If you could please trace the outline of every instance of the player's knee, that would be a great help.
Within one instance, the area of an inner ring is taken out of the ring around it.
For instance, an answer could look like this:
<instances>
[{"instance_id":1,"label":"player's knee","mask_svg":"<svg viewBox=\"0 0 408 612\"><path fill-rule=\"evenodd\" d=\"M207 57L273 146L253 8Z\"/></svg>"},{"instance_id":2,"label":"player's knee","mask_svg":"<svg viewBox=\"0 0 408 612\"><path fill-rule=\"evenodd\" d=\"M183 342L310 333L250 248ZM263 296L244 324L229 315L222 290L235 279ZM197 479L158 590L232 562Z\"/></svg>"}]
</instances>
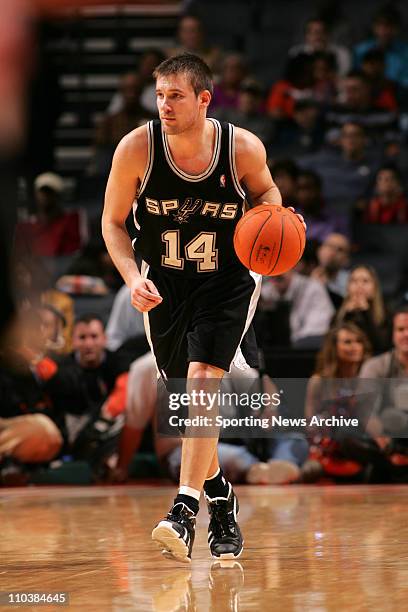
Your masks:
<instances>
[{"instance_id":1,"label":"player's knee","mask_svg":"<svg viewBox=\"0 0 408 612\"><path fill-rule=\"evenodd\" d=\"M219 379L223 377L224 371L217 367L207 364L200 362L190 362L188 370L188 379Z\"/></svg>"}]
</instances>

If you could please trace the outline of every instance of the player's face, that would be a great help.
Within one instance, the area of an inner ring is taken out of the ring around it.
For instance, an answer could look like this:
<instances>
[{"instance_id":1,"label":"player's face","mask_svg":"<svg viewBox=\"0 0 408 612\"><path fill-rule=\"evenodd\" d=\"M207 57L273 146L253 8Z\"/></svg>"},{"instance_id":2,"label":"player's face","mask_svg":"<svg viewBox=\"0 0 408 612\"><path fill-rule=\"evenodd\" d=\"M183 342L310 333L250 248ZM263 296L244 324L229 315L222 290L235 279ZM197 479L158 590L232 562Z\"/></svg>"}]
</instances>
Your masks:
<instances>
[{"instance_id":1,"label":"player's face","mask_svg":"<svg viewBox=\"0 0 408 612\"><path fill-rule=\"evenodd\" d=\"M362 362L364 354L364 347L362 341L356 334L345 329L341 329L338 333L337 338L337 356L339 360L348 363L358 363Z\"/></svg>"},{"instance_id":2,"label":"player's face","mask_svg":"<svg viewBox=\"0 0 408 612\"><path fill-rule=\"evenodd\" d=\"M187 76L183 74L178 75L173 75L158 77L156 87L157 105L164 132L170 135L175 135L180 134L194 127L203 115L205 116L205 112L211 98L210 92L204 90L197 97L189 81Z\"/></svg>"}]
</instances>

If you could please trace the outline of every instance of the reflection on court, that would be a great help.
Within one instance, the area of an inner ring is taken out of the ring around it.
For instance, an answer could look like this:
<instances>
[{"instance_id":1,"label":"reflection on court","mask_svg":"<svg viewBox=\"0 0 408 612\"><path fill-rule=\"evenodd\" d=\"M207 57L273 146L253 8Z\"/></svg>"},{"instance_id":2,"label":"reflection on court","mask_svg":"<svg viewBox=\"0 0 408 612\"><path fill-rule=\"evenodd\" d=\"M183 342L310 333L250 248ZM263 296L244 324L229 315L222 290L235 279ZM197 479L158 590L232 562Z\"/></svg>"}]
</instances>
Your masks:
<instances>
[{"instance_id":1,"label":"reflection on court","mask_svg":"<svg viewBox=\"0 0 408 612\"><path fill-rule=\"evenodd\" d=\"M69 610L128 610L169 612L179 610L215 611L277 609L302 611L375 610L405 610L408 597L408 567L407 558L408 522L406 518L408 488L403 486L320 487L302 486L274 487L237 487L241 507L240 520L245 540L245 550L239 561L219 562L210 559L207 544L207 511L202 501L191 566L178 565L163 559L150 539L151 529L167 510L173 498L173 487L125 487L6 489L0 490L0 522L1 526L0 555L0 591L67 591L70 597ZM38 606L29 609L42 610L46 609Z\"/></svg>"}]
</instances>

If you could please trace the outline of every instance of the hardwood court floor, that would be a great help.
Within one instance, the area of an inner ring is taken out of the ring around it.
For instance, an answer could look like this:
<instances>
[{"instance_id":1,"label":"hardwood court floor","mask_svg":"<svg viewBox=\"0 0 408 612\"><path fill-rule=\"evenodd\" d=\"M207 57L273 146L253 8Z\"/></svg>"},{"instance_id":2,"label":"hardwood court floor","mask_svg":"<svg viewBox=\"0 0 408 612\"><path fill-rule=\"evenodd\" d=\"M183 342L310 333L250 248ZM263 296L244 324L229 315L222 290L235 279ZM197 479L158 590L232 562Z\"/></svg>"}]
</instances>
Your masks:
<instances>
[{"instance_id":1,"label":"hardwood court floor","mask_svg":"<svg viewBox=\"0 0 408 612\"><path fill-rule=\"evenodd\" d=\"M240 521L245 536L245 550L239 562L228 562L221 568L210 559L206 542L207 512L202 502L192 565L186 566L163 559L150 540L151 529L167 510L174 494L174 487L80 487L0 489L0 591L67 591L70 597L69 610L93 611L151 611L167 612L188 610L226 612L230 610L257 611L271 610L327 612L345 610L390 612L408 610L408 486L371 487L367 486L337 487L290 486L286 487L237 487L241 506ZM63 610L67 608L53 606L24 608L38 610ZM0 606L0 612L16 608Z\"/></svg>"}]
</instances>

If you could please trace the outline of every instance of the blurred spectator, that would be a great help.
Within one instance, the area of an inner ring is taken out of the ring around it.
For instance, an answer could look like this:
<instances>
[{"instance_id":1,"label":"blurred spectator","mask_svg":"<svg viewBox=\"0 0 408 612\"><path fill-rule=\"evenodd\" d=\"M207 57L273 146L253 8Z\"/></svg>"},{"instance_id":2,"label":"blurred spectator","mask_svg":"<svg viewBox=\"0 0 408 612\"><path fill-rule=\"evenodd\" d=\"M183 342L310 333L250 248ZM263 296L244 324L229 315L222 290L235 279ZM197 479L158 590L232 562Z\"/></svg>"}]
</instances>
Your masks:
<instances>
[{"instance_id":1,"label":"blurred spectator","mask_svg":"<svg viewBox=\"0 0 408 612\"><path fill-rule=\"evenodd\" d=\"M327 236L318 249L317 254L318 265L311 273L311 277L319 281L324 284L336 310L341 304L346 294L347 286L349 275L348 267L350 262L350 255L351 245L349 240L346 236L336 233L332 233Z\"/></svg>"},{"instance_id":2,"label":"blurred spectator","mask_svg":"<svg viewBox=\"0 0 408 612\"><path fill-rule=\"evenodd\" d=\"M177 34L179 45L171 50L171 55L177 55L184 52L195 54L202 58L210 68L214 74L218 74L220 69L221 53L220 49L207 44L203 23L198 16L188 14L181 17L179 22Z\"/></svg>"},{"instance_id":3,"label":"blurred spectator","mask_svg":"<svg viewBox=\"0 0 408 612\"><path fill-rule=\"evenodd\" d=\"M281 159L273 162L268 159L268 165L270 169L272 177L279 189L285 206L292 206L296 204L297 186L297 180L299 169L294 161L290 159Z\"/></svg>"},{"instance_id":4,"label":"blurred spectator","mask_svg":"<svg viewBox=\"0 0 408 612\"><path fill-rule=\"evenodd\" d=\"M368 338L375 354L384 350L390 345L388 320L380 285L378 277L374 269L366 265L358 265L351 272L348 281L347 292L343 302L337 314L336 319L336 323L348 322L352 322L362 329Z\"/></svg>"},{"instance_id":5,"label":"blurred spectator","mask_svg":"<svg viewBox=\"0 0 408 612\"><path fill-rule=\"evenodd\" d=\"M140 446L143 434L150 422L153 422L154 444L156 454L164 470L174 481L178 481L181 463L181 438L161 435L157 430L163 431L158 425L161 420L166 421L167 412L160 413L161 402L157 403L158 397L164 401L166 392L157 378L157 370L153 355L149 353L134 362L131 367L129 378L128 399L125 424L121 436L118 464L113 473L113 478L118 481L126 480L131 459ZM218 443L218 451L221 468L231 482L243 482L273 484L291 482L300 477L300 467L307 456L308 446L304 436L294 434L268 440L266 461L260 462L258 457L248 448L244 440L226 437ZM253 369L243 371L233 367L231 374L226 374L223 380L223 392L234 394L247 393L259 380L259 373ZM269 377L265 376L263 382L266 393L273 394L276 389ZM236 418L238 408L233 406L233 413L227 415Z\"/></svg>"},{"instance_id":6,"label":"blurred spectator","mask_svg":"<svg viewBox=\"0 0 408 612\"><path fill-rule=\"evenodd\" d=\"M378 171L376 176L375 191L374 197L368 202L364 212L363 219L365 223L393 224L408 223L408 201L404 193L402 179L398 169L392 166L383 166Z\"/></svg>"},{"instance_id":7,"label":"blurred spectator","mask_svg":"<svg viewBox=\"0 0 408 612\"><path fill-rule=\"evenodd\" d=\"M273 140L270 152L271 155L277 154L281 157L287 156L288 157L301 156L318 150L322 145L324 138L324 131L317 104L312 100L305 99L297 101L294 105L293 114L291 118L282 119L276 123L276 134Z\"/></svg>"},{"instance_id":8,"label":"blurred spectator","mask_svg":"<svg viewBox=\"0 0 408 612\"><path fill-rule=\"evenodd\" d=\"M317 52L312 57L313 91L313 98L321 105L328 105L334 103L337 93L337 65L335 56L331 53Z\"/></svg>"},{"instance_id":9,"label":"blurred spectator","mask_svg":"<svg viewBox=\"0 0 408 612\"><path fill-rule=\"evenodd\" d=\"M331 43L327 24L322 18L310 18L306 24L304 38L304 43L293 47L289 51L289 56L295 57L301 53L310 54L314 54L317 52L322 52L333 55L340 75L346 74L351 69L351 55L348 49L343 46Z\"/></svg>"},{"instance_id":10,"label":"blurred spectator","mask_svg":"<svg viewBox=\"0 0 408 612\"><path fill-rule=\"evenodd\" d=\"M322 179L322 191L324 199L331 208L343 213L350 213L358 199L366 197L378 166L378 158L369 151L365 130L361 125L351 122L347 122L341 127L340 138L340 150L323 150L311 155L302 157L298 160L301 167L318 173Z\"/></svg>"},{"instance_id":11,"label":"blurred spectator","mask_svg":"<svg viewBox=\"0 0 408 612\"><path fill-rule=\"evenodd\" d=\"M95 156L91 163L90 173L100 176L105 176L109 171L114 150L122 138L128 133L154 117L156 113L152 113L143 107L141 101L141 95L144 83L142 77L136 73L128 73L122 76L120 84L120 93L123 101L121 110L113 114L106 114L97 126L95 132L94 140L95 150Z\"/></svg>"},{"instance_id":12,"label":"blurred spectator","mask_svg":"<svg viewBox=\"0 0 408 612\"><path fill-rule=\"evenodd\" d=\"M325 116L327 127L327 140L333 144L337 144L340 130L347 123L357 123L365 127L367 135L373 143L383 144L385 138L398 129L396 112L387 108L375 106L375 102L371 86L371 80L362 72L353 71L348 74L339 85L339 91L340 103L328 109Z\"/></svg>"},{"instance_id":13,"label":"blurred spectator","mask_svg":"<svg viewBox=\"0 0 408 612\"><path fill-rule=\"evenodd\" d=\"M261 297L256 325L258 330L257 337L264 345L277 346L286 346L291 345L296 348L315 348L319 346L322 338L327 331L334 313L334 309L327 292L320 282L292 271L282 275L264 278L261 291Z\"/></svg>"},{"instance_id":14,"label":"blurred spectator","mask_svg":"<svg viewBox=\"0 0 408 612\"><path fill-rule=\"evenodd\" d=\"M219 82L215 84L212 98L210 106L210 113L218 109L237 109L239 105L240 90L243 81L247 73L247 67L246 62L243 56L237 53L228 53L224 58L222 62Z\"/></svg>"},{"instance_id":15,"label":"blurred spectator","mask_svg":"<svg viewBox=\"0 0 408 612\"><path fill-rule=\"evenodd\" d=\"M157 114L156 90L155 81L153 77L153 73L155 69L165 58L165 54L160 49L147 49L142 55L138 65L137 74L140 78L141 84L140 103L142 108L152 114ZM125 103L123 92L120 90L114 94L107 110L107 114L114 115L123 110Z\"/></svg>"},{"instance_id":16,"label":"blurred spectator","mask_svg":"<svg viewBox=\"0 0 408 612\"><path fill-rule=\"evenodd\" d=\"M60 362L57 375L50 381L50 387L58 402L58 406L65 416L71 453L77 458L84 458L94 465L97 471L102 468L102 463L115 452L119 433L123 423L122 414L125 408L126 402L127 373L130 364L107 349L103 322L97 314L88 313L80 317L75 321L73 337L73 353Z\"/></svg>"},{"instance_id":17,"label":"blurred spectator","mask_svg":"<svg viewBox=\"0 0 408 612\"><path fill-rule=\"evenodd\" d=\"M301 258L294 268L295 271L306 276L311 276L312 272L316 268L318 264L317 255L317 250L320 244L315 240L307 239L305 247L303 254Z\"/></svg>"},{"instance_id":18,"label":"blurred spectator","mask_svg":"<svg viewBox=\"0 0 408 612\"><path fill-rule=\"evenodd\" d=\"M373 37L356 45L354 50L355 64L359 68L367 51L376 48L381 49L385 54L385 74L387 78L398 83L404 87L408 85L408 66L407 61L408 51L408 47L407 43L399 39L399 34L403 21L401 15L396 7L389 4L379 9L374 18L372 23Z\"/></svg>"},{"instance_id":19,"label":"blurred spectator","mask_svg":"<svg viewBox=\"0 0 408 612\"><path fill-rule=\"evenodd\" d=\"M342 217L335 213L328 213L326 209L321 190L321 180L318 174L312 171L300 171L297 180L297 194L296 199L297 207L304 217L307 225L307 234L308 240L316 240L320 243L324 241L328 235L334 233L345 234L349 233L348 221L346 217Z\"/></svg>"},{"instance_id":20,"label":"blurred spectator","mask_svg":"<svg viewBox=\"0 0 408 612\"><path fill-rule=\"evenodd\" d=\"M77 252L87 239L87 225L84 210L64 210L62 202L64 187L63 178L51 172L47 172L38 176L34 181L36 213L29 220L18 223L16 231L17 248L29 248L33 255L51 257L68 255Z\"/></svg>"},{"instance_id":21,"label":"blurred spectator","mask_svg":"<svg viewBox=\"0 0 408 612\"><path fill-rule=\"evenodd\" d=\"M1 482L2 461L7 457L20 463L27 464L48 462L56 456L62 448L64 427L61 413L52 396L45 388L45 384L57 371L57 364L45 355L46 347L46 340L43 326L38 312L32 308L18 315L17 320L11 328L1 356L0 377L0 479Z\"/></svg>"},{"instance_id":22,"label":"blurred spectator","mask_svg":"<svg viewBox=\"0 0 408 612\"><path fill-rule=\"evenodd\" d=\"M64 327L67 325L63 314L49 304L41 305L38 310L45 339L45 344L46 354L51 357L63 351L65 347L65 340L63 334Z\"/></svg>"},{"instance_id":23,"label":"blurred spectator","mask_svg":"<svg viewBox=\"0 0 408 612\"><path fill-rule=\"evenodd\" d=\"M263 91L261 86L255 81L251 79L246 79L241 83L238 99L238 105L236 109L226 108L219 108L212 115L221 121L226 121L252 132L262 141L267 148L272 140L274 130L272 120L264 113L262 108L263 96Z\"/></svg>"},{"instance_id":24,"label":"blurred spectator","mask_svg":"<svg viewBox=\"0 0 408 612\"><path fill-rule=\"evenodd\" d=\"M116 351L126 342L136 337L145 336L145 332L143 320L143 315L132 306L130 290L125 284L119 290L115 298L106 328L107 348L112 351Z\"/></svg>"},{"instance_id":25,"label":"blurred spectator","mask_svg":"<svg viewBox=\"0 0 408 612\"><path fill-rule=\"evenodd\" d=\"M116 291L122 286L123 281L112 261L104 243L101 238L93 238L89 242L75 259L68 268L66 272L57 282L57 287L66 292L74 294L105 295L110 291Z\"/></svg>"},{"instance_id":26,"label":"blurred spectator","mask_svg":"<svg viewBox=\"0 0 408 612\"><path fill-rule=\"evenodd\" d=\"M328 333L317 357L315 372L308 382L305 409L305 415L309 418L322 412L322 379L355 379L358 375L363 362L371 355L371 349L368 339L362 330L353 323L349 322L344 322L333 328ZM333 384L343 384L343 381L337 381L333 380ZM342 392L338 389L336 395Z\"/></svg>"},{"instance_id":27,"label":"blurred spectator","mask_svg":"<svg viewBox=\"0 0 408 612\"><path fill-rule=\"evenodd\" d=\"M366 76L369 81L371 88L371 92L373 105L377 108L383 108L392 111L397 111L398 107L395 83L385 77L385 55L383 50L373 48L365 53L362 59L361 68L362 73Z\"/></svg>"},{"instance_id":28,"label":"blurred spectator","mask_svg":"<svg viewBox=\"0 0 408 612\"><path fill-rule=\"evenodd\" d=\"M27 255L16 260L13 271L14 287L16 299L20 307L27 308L29 307L38 308L42 305L53 308L60 314L65 322L62 332L63 340L60 348L54 351L58 353L69 353L71 349L72 336L74 317L74 304L72 298L64 292L60 291L52 285L51 276L43 260Z\"/></svg>"},{"instance_id":29,"label":"blurred spectator","mask_svg":"<svg viewBox=\"0 0 408 612\"><path fill-rule=\"evenodd\" d=\"M370 359L362 366L360 377L366 379L384 379L383 391L380 395L375 410L376 415L380 416L382 423L376 423L379 428L378 435L385 434L390 437L385 441L392 447L402 447L404 453L408 455L408 445L406 439L402 440L398 438L406 438L408 431L408 422L405 385L408 374L408 305L403 305L395 310L393 317L393 348L388 351ZM401 386L395 382L399 379L404 382ZM397 438L392 444L390 436Z\"/></svg>"},{"instance_id":30,"label":"blurred spectator","mask_svg":"<svg viewBox=\"0 0 408 612\"><path fill-rule=\"evenodd\" d=\"M288 60L283 79L277 81L270 90L266 105L267 110L274 119L292 118L296 101L313 98L313 84L312 59L306 54L302 53Z\"/></svg>"},{"instance_id":31,"label":"blurred spectator","mask_svg":"<svg viewBox=\"0 0 408 612\"><path fill-rule=\"evenodd\" d=\"M316 371L308 382L305 405L305 414L308 419L315 415L353 418L362 416L355 411L359 408L356 399L356 378L364 361L370 356L371 349L367 338L360 328L352 323L343 322L329 331L317 359ZM366 456L363 461L355 461L356 445L362 456L361 439L357 445L357 433L353 431L353 437L350 441L350 434L347 430L343 432L335 428L325 429L311 428L311 447L310 460L304 465L304 471L312 473L315 479L324 475L333 477L352 478L362 474L364 468L368 461ZM373 451L381 455L381 451L372 440L365 441L365 444L374 446ZM355 452L349 455L352 448Z\"/></svg>"}]
</instances>

